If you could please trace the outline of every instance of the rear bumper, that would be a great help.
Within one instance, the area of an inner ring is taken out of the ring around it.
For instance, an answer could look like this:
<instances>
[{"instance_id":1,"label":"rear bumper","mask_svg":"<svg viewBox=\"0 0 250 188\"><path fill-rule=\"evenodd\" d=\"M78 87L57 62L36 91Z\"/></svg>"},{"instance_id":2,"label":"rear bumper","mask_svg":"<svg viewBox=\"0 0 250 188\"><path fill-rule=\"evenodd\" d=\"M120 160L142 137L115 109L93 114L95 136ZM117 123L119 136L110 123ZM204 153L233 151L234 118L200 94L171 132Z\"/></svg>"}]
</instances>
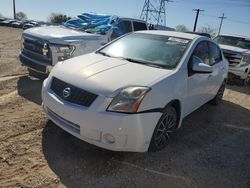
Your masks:
<instances>
[{"instance_id":1,"label":"rear bumper","mask_svg":"<svg viewBox=\"0 0 250 188\"><path fill-rule=\"evenodd\" d=\"M27 56L22 53L20 53L19 56L19 58L22 64L27 67L35 71L42 73L47 74L51 71L52 67L53 66L49 65L48 64L41 61L36 60L31 58Z\"/></svg>"}]
</instances>

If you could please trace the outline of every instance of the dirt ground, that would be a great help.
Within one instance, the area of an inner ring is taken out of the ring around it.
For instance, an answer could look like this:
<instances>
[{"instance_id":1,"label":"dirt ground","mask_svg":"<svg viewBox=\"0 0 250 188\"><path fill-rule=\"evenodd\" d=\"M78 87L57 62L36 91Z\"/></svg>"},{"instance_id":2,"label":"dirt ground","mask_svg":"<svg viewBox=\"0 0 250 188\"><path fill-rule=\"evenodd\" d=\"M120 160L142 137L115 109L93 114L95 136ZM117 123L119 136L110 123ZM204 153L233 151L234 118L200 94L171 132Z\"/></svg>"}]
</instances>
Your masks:
<instances>
[{"instance_id":1,"label":"dirt ground","mask_svg":"<svg viewBox=\"0 0 250 188\"><path fill-rule=\"evenodd\" d=\"M199 187L241 187L250 188L250 85L243 87L235 85L227 87L223 102L220 106L205 105L184 119L183 125L164 150L156 153L131 153L113 152L101 149L86 143L72 136L48 121L41 107L41 98L40 94L42 81L27 76L26 69L21 66L18 57L22 30L4 27L0 27L0 187L104 187L188 187L192 188Z\"/></svg>"}]
</instances>

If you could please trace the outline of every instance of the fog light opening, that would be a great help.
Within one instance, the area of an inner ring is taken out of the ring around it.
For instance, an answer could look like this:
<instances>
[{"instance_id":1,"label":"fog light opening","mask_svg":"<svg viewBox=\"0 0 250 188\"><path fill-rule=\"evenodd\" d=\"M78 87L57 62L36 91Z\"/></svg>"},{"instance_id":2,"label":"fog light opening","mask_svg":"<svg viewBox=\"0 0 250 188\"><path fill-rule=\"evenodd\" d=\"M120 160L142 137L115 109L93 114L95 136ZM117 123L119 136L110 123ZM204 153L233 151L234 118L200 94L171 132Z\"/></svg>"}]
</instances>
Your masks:
<instances>
[{"instance_id":1,"label":"fog light opening","mask_svg":"<svg viewBox=\"0 0 250 188\"><path fill-rule=\"evenodd\" d=\"M115 142L115 137L108 133L106 135L105 133L103 137L105 142L109 144L114 144Z\"/></svg>"}]
</instances>

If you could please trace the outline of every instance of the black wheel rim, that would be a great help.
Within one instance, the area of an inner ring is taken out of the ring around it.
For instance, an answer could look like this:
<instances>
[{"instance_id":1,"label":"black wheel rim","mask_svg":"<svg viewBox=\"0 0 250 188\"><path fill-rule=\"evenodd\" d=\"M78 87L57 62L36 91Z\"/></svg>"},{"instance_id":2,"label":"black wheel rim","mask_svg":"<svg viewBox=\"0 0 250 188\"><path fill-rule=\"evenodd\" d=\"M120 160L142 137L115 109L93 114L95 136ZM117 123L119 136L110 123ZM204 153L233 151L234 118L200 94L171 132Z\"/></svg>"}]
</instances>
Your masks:
<instances>
[{"instance_id":1,"label":"black wheel rim","mask_svg":"<svg viewBox=\"0 0 250 188\"><path fill-rule=\"evenodd\" d=\"M176 117L176 112L174 111L170 111L172 112L167 113L161 120L155 134L156 134L155 139L155 144L157 147L158 148L162 148L166 145L171 133L173 132L176 126L176 122L177 118Z\"/></svg>"}]
</instances>

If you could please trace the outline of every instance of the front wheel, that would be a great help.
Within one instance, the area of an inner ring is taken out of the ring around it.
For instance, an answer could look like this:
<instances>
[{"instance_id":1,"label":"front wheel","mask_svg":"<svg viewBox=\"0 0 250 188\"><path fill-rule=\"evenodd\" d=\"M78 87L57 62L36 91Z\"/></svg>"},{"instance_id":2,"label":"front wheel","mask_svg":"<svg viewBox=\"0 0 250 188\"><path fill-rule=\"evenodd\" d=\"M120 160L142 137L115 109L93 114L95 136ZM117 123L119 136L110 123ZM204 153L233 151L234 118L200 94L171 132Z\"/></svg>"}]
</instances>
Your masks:
<instances>
[{"instance_id":1,"label":"front wheel","mask_svg":"<svg viewBox=\"0 0 250 188\"><path fill-rule=\"evenodd\" d=\"M152 137L151 140L148 151L154 152L157 151L161 150L166 147L167 144L169 139L170 139L171 134L176 130L178 121L178 117L176 109L172 106L168 105L170 106L167 106L163 113L163 114L160 119L156 126Z\"/></svg>"},{"instance_id":2,"label":"front wheel","mask_svg":"<svg viewBox=\"0 0 250 188\"><path fill-rule=\"evenodd\" d=\"M226 85L224 81L223 83L219 89L216 95L210 102L211 104L216 105L217 105L222 101L224 92L225 91L225 87Z\"/></svg>"}]
</instances>

